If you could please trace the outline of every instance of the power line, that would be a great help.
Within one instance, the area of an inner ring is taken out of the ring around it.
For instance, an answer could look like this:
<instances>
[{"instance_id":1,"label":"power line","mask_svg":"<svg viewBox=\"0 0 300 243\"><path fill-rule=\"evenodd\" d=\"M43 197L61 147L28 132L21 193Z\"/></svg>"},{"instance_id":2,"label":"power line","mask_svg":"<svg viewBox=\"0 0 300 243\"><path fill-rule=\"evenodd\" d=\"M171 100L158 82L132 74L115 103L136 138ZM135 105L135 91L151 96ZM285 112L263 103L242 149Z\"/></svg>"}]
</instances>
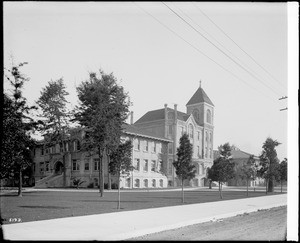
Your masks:
<instances>
[{"instance_id":1,"label":"power line","mask_svg":"<svg viewBox=\"0 0 300 243\"><path fill-rule=\"evenodd\" d=\"M262 69L275 81L284 88L285 88L281 82L279 81L269 72L261 65L248 53L241 47L227 34L208 16L194 3L192 3L209 21L213 24L228 38L242 51L250 58L251 58L254 63L255 63Z\"/></svg>"},{"instance_id":2,"label":"power line","mask_svg":"<svg viewBox=\"0 0 300 243\"><path fill-rule=\"evenodd\" d=\"M175 11L166 4L167 3L162 2L168 9L174 13L174 14L188 25L201 36L205 39L220 51L231 60L241 68L244 70L257 80L259 81L268 88L272 90L277 95L281 95L271 87L266 84L261 80L259 79L254 75L247 70L247 69L237 62L232 58L225 52L212 42L200 32L196 29L182 17Z\"/></svg>"},{"instance_id":3,"label":"power line","mask_svg":"<svg viewBox=\"0 0 300 243\"><path fill-rule=\"evenodd\" d=\"M190 17L185 13L178 7L174 6L177 10L178 10L194 23L196 25L204 32L209 36L222 47L241 63L248 68L248 73L250 69L250 71L258 76L261 76L259 75L253 70L248 66L239 58L236 56L221 43L209 33L204 29Z\"/></svg>"},{"instance_id":4,"label":"power line","mask_svg":"<svg viewBox=\"0 0 300 243\"><path fill-rule=\"evenodd\" d=\"M238 80L242 81L245 84L251 88L262 94L264 96L270 98L270 100L273 100L273 98L268 95L267 95L254 87L250 85L245 81L230 71L204 53L199 49L189 42L179 35L174 31L154 16L144 9L138 5L134 2L133 2L136 6L148 15L154 19L160 24L163 26L175 35L186 43L193 48L198 52L203 55L210 60L216 64L221 68L232 75L233 76Z\"/></svg>"}]
</instances>

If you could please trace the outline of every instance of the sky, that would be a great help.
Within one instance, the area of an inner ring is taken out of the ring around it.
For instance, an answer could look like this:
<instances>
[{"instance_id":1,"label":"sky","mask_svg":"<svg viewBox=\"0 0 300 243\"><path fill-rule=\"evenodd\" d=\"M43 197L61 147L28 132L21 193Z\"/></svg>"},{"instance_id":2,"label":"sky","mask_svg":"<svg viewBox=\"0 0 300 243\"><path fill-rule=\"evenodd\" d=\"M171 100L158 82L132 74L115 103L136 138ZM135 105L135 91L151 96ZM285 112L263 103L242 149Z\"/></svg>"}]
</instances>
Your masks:
<instances>
[{"instance_id":1,"label":"sky","mask_svg":"<svg viewBox=\"0 0 300 243\"><path fill-rule=\"evenodd\" d=\"M173 109L176 103L179 111L186 112L186 104L198 88L201 79L201 86L215 105L214 116L214 149L227 142L246 152L257 155L261 154L263 142L269 137L283 143L276 148L280 161L287 157L287 110L279 111L289 105L287 99L278 99L288 95L288 75L287 56L288 50L287 29L287 3L219 2L135 2L3 2L4 66L9 67L10 63L29 62L21 69L31 80L25 84L24 95L31 105L39 98L41 89L51 80L56 80L62 77L70 94L68 99L72 107L78 104L76 89L82 81L87 80L89 72L101 69L105 72L113 74L128 93L133 104L129 109L134 112L134 122L149 111L163 108L165 103ZM8 85L4 83L5 90Z\"/></svg>"}]
</instances>

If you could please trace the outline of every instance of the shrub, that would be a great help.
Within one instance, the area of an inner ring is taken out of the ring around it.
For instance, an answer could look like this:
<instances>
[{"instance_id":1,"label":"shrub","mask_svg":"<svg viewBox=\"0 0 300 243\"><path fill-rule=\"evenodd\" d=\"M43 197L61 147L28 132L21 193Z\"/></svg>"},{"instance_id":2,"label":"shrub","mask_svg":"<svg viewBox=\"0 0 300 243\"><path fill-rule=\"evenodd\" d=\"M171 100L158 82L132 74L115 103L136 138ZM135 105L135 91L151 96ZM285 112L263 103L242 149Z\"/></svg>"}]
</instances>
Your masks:
<instances>
[{"instance_id":1,"label":"shrub","mask_svg":"<svg viewBox=\"0 0 300 243\"><path fill-rule=\"evenodd\" d=\"M88 184L87 188L94 188L94 183L92 182Z\"/></svg>"},{"instance_id":2,"label":"shrub","mask_svg":"<svg viewBox=\"0 0 300 243\"><path fill-rule=\"evenodd\" d=\"M118 184L116 183L112 183L111 188L114 189L118 189Z\"/></svg>"}]
</instances>

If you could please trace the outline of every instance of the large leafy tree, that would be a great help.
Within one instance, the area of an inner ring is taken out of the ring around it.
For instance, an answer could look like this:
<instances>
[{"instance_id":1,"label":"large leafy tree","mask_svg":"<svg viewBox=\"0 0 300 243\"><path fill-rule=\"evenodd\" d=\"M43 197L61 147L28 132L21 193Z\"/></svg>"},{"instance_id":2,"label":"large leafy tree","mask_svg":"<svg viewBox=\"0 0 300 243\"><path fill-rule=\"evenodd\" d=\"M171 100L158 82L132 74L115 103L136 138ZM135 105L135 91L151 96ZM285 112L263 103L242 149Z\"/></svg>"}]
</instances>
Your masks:
<instances>
[{"instance_id":1,"label":"large leafy tree","mask_svg":"<svg viewBox=\"0 0 300 243\"><path fill-rule=\"evenodd\" d=\"M280 163L279 168L279 176L278 180L280 181L281 187L281 193L282 191L282 185L284 181L287 182L287 173L288 175L287 170L287 158L286 158Z\"/></svg>"},{"instance_id":2,"label":"large leafy tree","mask_svg":"<svg viewBox=\"0 0 300 243\"><path fill-rule=\"evenodd\" d=\"M268 137L262 146L263 150L259 158L260 158L260 168L258 171L258 175L266 180L266 193L269 192L273 192L274 190L274 186L275 180L277 180L279 176L279 160L277 157L277 153L275 148L281 144L276 140L271 139L273 138Z\"/></svg>"},{"instance_id":3,"label":"large leafy tree","mask_svg":"<svg viewBox=\"0 0 300 243\"><path fill-rule=\"evenodd\" d=\"M250 155L246 163L243 163L242 166L237 169L238 170L237 173L238 175L241 179L246 180L247 194L248 197L248 193L249 181L254 180L256 179L257 171L257 166L256 161L254 157L254 155Z\"/></svg>"},{"instance_id":4,"label":"large leafy tree","mask_svg":"<svg viewBox=\"0 0 300 243\"><path fill-rule=\"evenodd\" d=\"M184 180L189 180L195 177L196 172L195 165L192 164L192 160L193 148L192 144L191 144L187 134L185 132L180 139L179 144L180 142L180 144L177 150L177 160L173 162L173 164L175 168L177 177L181 180L182 188L182 203L184 203Z\"/></svg>"},{"instance_id":5,"label":"large leafy tree","mask_svg":"<svg viewBox=\"0 0 300 243\"><path fill-rule=\"evenodd\" d=\"M42 89L41 94L37 102L42 111L43 123L40 128L45 138L45 142L47 147L54 146L59 143L60 147L60 151L58 151L62 154L63 166L63 183L66 187L66 168L65 157L67 152L66 149L66 140L68 136L69 132L70 125L69 124L70 112L68 111L66 106L68 102L67 103L66 97L69 93L66 91L66 87L62 78L55 81L49 81L47 85Z\"/></svg>"},{"instance_id":6,"label":"large leafy tree","mask_svg":"<svg viewBox=\"0 0 300 243\"><path fill-rule=\"evenodd\" d=\"M99 157L99 180L100 184L99 189L101 198L103 195L104 185L103 157L106 153L107 148L112 151L118 146L122 132L122 125L128 117L129 109L130 104L128 94L124 91L123 87L117 84L117 79L112 74L107 74L100 70L99 76L95 73L90 73L89 80L83 81L77 89L78 96L80 103L75 114L75 119L85 128L85 135L83 147L87 149L96 151Z\"/></svg>"},{"instance_id":7,"label":"large leafy tree","mask_svg":"<svg viewBox=\"0 0 300 243\"><path fill-rule=\"evenodd\" d=\"M25 62L17 65L13 64L10 69L5 69L5 76L12 88L11 95L4 94L3 119L2 144L1 163L1 176L6 177L19 175L19 183L18 196L22 196L23 171L32 165L31 149L36 145L30 134L35 128L37 124L31 117L31 111L37 108L34 106L28 106L26 98L23 96L22 91L24 84L30 79L20 72L20 68L27 63Z\"/></svg>"},{"instance_id":8,"label":"large leafy tree","mask_svg":"<svg viewBox=\"0 0 300 243\"><path fill-rule=\"evenodd\" d=\"M208 179L212 180L213 181L217 181L219 185L219 190L221 200L223 198L222 193L222 183L224 183L233 178L235 173L234 168L235 166L232 160L231 153L231 147L229 143L225 143L225 144L218 147L219 152L220 156L214 160L212 167L209 169L208 174Z\"/></svg>"},{"instance_id":9,"label":"large leafy tree","mask_svg":"<svg viewBox=\"0 0 300 243\"><path fill-rule=\"evenodd\" d=\"M116 175L118 179L118 207L116 208L120 209L120 180L122 176L125 177L129 175L130 171L132 171L134 167L132 165L131 161L132 161L131 157L132 153L132 143L129 139L123 143L122 141L119 145L110 155L109 171L112 175Z\"/></svg>"}]
</instances>

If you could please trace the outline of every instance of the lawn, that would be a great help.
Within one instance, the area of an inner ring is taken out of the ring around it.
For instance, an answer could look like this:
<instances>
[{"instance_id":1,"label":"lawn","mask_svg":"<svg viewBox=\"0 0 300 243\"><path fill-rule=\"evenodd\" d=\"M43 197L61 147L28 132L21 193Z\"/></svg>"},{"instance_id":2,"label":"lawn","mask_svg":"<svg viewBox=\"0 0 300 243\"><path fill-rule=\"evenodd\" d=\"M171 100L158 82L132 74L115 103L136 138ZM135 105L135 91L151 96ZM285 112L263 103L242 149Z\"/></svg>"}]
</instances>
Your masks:
<instances>
[{"instance_id":1,"label":"lawn","mask_svg":"<svg viewBox=\"0 0 300 243\"><path fill-rule=\"evenodd\" d=\"M104 197L100 198L98 190L93 191L95 192L81 190L79 191L50 191L38 191L24 192L22 197L18 197L15 192L0 196L1 204L1 216L4 220L3 224L10 223L9 218L20 218L22 222L34 221L66 217L78 216L116 212L118 212L117 207L118 196L117 191L104 192ZM181 191L138 191L121 192L121 211L134 210L159 207L182 205L181 200ZM203 203L221 200L217 190L200 190L185 191L185 204ZM223 200L227 200L247 198L245 191L232 191L228 190L223 192ZM261 191L250 191L248 197L266 196L265 192ZM268 193L268 195L273 195L279 193Z\"/></svg>"}]
</instances>

